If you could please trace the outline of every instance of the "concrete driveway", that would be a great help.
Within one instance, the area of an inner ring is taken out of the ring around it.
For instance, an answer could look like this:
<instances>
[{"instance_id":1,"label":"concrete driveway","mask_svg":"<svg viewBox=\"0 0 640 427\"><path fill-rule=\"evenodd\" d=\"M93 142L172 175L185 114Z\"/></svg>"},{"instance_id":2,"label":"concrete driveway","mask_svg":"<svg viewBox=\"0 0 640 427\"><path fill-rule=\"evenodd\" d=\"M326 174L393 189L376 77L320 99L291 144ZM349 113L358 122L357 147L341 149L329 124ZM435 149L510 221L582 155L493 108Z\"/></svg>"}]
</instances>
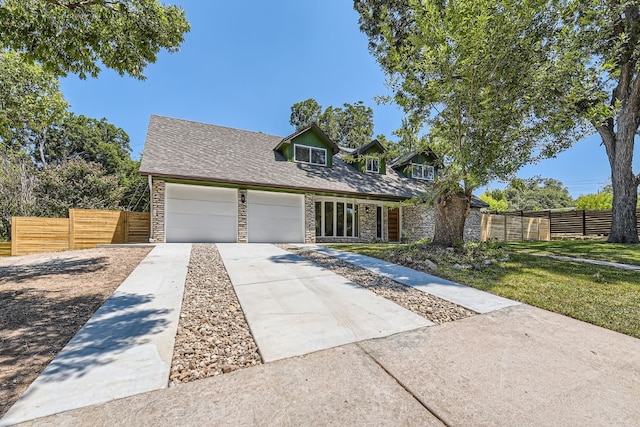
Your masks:
<instances>
[{"instance_id":1,"label":"concrete driveway","mask_svg":"<svg viewBox=\"0 0 640 427\"><path fill-rule=\"evenodd\" d=\"M454 322L425 327L403 311L354 292L357 288L327 271L272 246L220 245L219 249L261 350L273 361L260 366L38 419L24 425L83 426L139 425L144 426L329 425L574 426L595 425L637 426L640 415L640 340L526 305L515 305ZM311 340L304 339L308 327L320 336L324 349L300 356L287 357L287 353ZM329 292L318 289L329 285L338 289ZM282 331L295 331L289 339ZM287 339L297 342L296 346L288 345ZM316 299L315 305L303 299Z\"/></svg>"},{"instance_id":2,"label":"concrete driveway","mask_svg":"<svg viewBox=\"0 0 640 427\"><path fill-rule=\"evenodd\" d=\"M249 425L272 426L324 425L509 426L637 426L640 414L640 340L525 305L520 305L446 324L424 328L265 364L261 366L108 403L59 414L25 425L86 426L138 425L225 426Z\"/></svg>"}]
</instances>

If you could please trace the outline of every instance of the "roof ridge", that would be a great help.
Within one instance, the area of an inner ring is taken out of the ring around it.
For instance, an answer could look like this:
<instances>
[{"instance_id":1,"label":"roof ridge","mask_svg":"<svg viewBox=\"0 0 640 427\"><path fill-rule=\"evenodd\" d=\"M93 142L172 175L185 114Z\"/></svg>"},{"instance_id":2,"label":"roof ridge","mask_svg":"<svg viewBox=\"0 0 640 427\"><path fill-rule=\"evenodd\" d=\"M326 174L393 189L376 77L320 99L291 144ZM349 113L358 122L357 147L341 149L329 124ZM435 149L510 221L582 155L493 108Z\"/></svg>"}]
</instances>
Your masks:
<instances>
[{"instance_id":1,"label":"roof ridge","mask_svg":"<svg viewBox=\"0 0 640 427\"><path fill-rule=\"evenodd\" d=\"M284 138L278 135L270 134L260 131L255 131L244 129L236 128L210 123L174 117L161 115L152 113L150 117L157 117L157 118L173 120L184 122L192 123L200 125L215 127L235 131L250 133L272 137L277 138Z\"/></svg>"}]
</instances>

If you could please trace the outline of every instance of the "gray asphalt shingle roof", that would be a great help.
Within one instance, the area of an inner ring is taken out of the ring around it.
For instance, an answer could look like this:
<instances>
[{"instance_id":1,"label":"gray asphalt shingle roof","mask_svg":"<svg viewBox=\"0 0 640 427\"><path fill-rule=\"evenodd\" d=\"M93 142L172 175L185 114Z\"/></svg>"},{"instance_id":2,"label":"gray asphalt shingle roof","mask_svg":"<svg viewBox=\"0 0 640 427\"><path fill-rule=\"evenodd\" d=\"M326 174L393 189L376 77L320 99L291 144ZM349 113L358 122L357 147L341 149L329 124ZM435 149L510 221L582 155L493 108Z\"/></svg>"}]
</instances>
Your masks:
<instances>
[{"instance_id":1,"label":"gray asphalt shingle roof","mask_svg":"<svg viewBox=\"0 0 640 427\"><path fill-rule=\"evenodd\" d=\"M385 175L360 172L336 155L331 168L292 162L273 149L282 141L283 137L179 119L152 115L150 121L140 168L142 174L162 177L263 187L302 190L312 192L334 193L390 199L404 199L425 194L431 184L408 178L389 167Z\"/></svg>"}]
</instances>

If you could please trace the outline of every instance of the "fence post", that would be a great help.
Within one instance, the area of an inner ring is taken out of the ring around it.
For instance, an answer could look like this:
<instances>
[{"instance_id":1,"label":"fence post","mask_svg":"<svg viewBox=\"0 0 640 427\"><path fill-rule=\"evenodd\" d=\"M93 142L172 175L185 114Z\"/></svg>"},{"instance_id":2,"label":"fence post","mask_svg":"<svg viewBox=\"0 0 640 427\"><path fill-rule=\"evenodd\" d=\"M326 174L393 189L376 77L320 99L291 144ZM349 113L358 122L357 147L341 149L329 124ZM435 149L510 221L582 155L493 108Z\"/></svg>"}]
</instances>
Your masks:
<instances>
[{"instance_id":1,"label":"fence post","mask_svg":"<svg viewBox=\"0 0 640 427\"><path fill-rule=\"evenodd\" d=\"M508 235L507 226L507 215L504 215L504 240L502 241L506 242L508 241L507 239Z\"/></svg>"},{"instance_id":2,"label":"fence post","mask_svg":"<svg viewBox=\"0 0 640 427\"><path fill-rule=\"evenodd\" d=\"M124 217L124 237L123 239L125 244L130 242L129 241L129 230L130 232L129 223L129 212L125 211L123 211Z\"/></svg>"},{"instance_id":3,"label":"fence post","mask_svg":"<svg viewBox=\"0 0 640 427\"><path fill-rule=\"evenodd\" d=\"M17 217L12 217L11 222L11 256L13 256L17 255Z\"/></svg>"},{"instance_id":4,"label":"fence post","mask_svg":"<svg viewBox=\"0 0 640 427\"><path fill-rule=\"evenodd\" d=\"M583 236L585 236L587 235L586 230L586 210L583 209L582 214L582 220Z\"/></svg>"},{"instance_id":5,"label":"fence post","mask_svg":"<svg viewBox=\"0 0 640 427\"><path fill-rule=\"evenodd\" d=\"M71 250L75 249L75 216L74 209L69 209L69 249Z\"/></svg>"}]
</instances>

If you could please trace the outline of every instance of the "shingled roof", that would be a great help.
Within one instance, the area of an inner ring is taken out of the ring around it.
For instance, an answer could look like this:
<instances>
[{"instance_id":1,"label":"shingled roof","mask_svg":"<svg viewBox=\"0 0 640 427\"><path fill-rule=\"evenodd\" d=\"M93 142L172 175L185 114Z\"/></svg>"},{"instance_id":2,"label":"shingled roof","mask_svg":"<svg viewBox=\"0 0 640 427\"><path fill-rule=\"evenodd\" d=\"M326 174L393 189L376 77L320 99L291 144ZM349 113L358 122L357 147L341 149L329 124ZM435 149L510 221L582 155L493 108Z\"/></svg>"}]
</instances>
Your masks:
<instances>
[{"instance_id":1,"label":"shingled roof","mask_svg":"<svg viewBox=\"0 0 640 427\"><path fill-rule=\"evenodd\" d=\"M283 141L283 137L179 119L152 115L150 121L140 168L140 174L159 177L257 187L288 189L322 193L344 194L356 197L368 197L392 200L400 200L423 195L430 190L432 184L408 178L389 167L386 174L363 173L341 159L339 155L335 155L332 168L288 161L285 157L274 149Z\"/></svg>"}]
</instances>

